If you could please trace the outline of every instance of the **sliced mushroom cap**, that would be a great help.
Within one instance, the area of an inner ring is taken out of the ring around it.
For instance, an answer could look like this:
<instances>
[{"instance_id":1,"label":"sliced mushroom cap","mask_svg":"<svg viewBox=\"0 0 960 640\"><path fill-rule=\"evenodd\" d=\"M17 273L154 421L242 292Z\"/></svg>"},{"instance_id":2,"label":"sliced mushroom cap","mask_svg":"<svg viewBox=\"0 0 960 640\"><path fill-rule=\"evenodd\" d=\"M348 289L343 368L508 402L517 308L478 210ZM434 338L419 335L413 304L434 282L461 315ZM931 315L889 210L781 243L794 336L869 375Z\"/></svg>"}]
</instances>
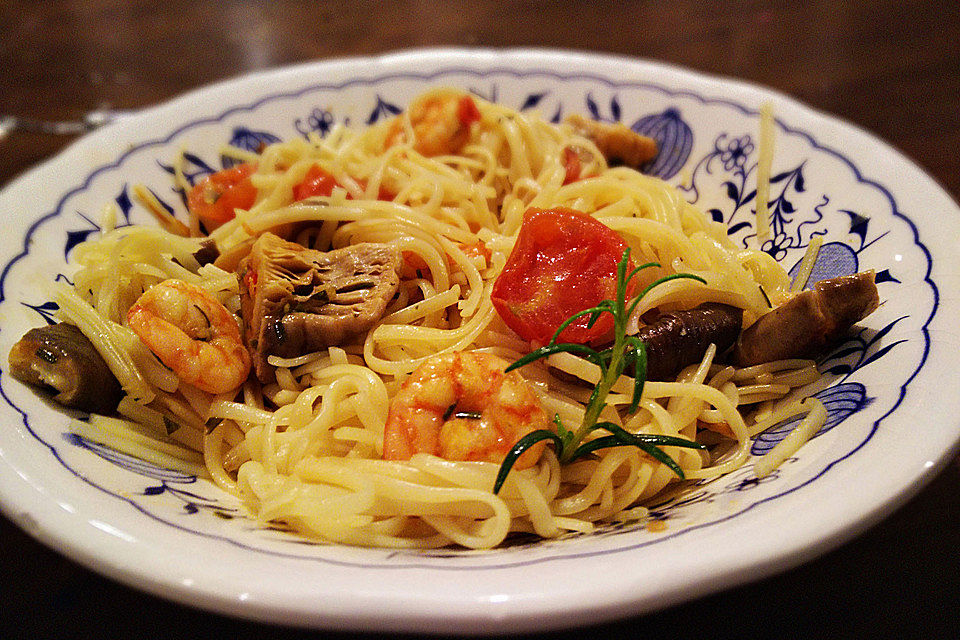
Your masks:
<instances>
[{"instance_id":1,"label":"sliced mushroom cap","mask_svg":"<svg viewBox=\"0 0 960 640\"><path fill-rule=\"evenodd\" d=\"M239 268L241 281L241 312L246 325L246 337L258 378L263 382L271 382L275 373L267 362L268 356L295 357L326 347L341 344L371 329L382 316L388 304L398 290L401 259L400 251L388 244L363 243L328 252L312 250L267 233L259 238Z\"/></svg>"},{"instance_id":2,"label":"sliced mushroom cap","mask_svg":"<svg viewBox=\"0 0 960 640\"><path fill-rule=\"evenodd\" d=\"M10 371L15 378L28 384L55 391L54 400L62 405L91 413L108 414L114 412L122 396L121 386L91 341L74 325L62 323L29 330L12 348L9 355Z\"/></svg>"},{"instance_id":3,"label":"sliced mushroom cap","mask_svg":"<svg viewBox=\"0 0 960 640\"><path fill-rule=\"evenodd\" d=\"M734 353L735 362L740 366L749 366L783 359L815 358L821 355L842 337L854 324L874 311L879 304L874 271L870 271L819 281L812 289L801 292L779 307L762 316L741 334Z\"/></svg>"},{"instance_id":4,"label":"sliced mushroom cap","mask_svg":"<svg viewBox=\"0 0 960 640\"><path fill-rule=\"evenodd\" d=\"M642 327L636 336L645 342L647 353L647 380L668 380L674 378L684 367L701 361L710 344L716 345L718 354L722 354L731 348L740 333L743 309L718 303L704 303L693 309L664 314L649 325Z\"/></svg>"},{"instance_id":5,"label":"sliced mushroom cap","mask_svg":"<svg viewBox=\"0 0 960 640\"><path fill-rule=\"evenodd\" d=\"M641 135L620 123L606 123L588 119L576 114L570 114L565 121L570 124L582 135L593 141L610 164L615 165L623 165L639 170L643 164L655 157L658 151L656 141L651 138Z\"/></svg>"},{"instance_id":6,"label":"sliced mushroom cap","mask_svg":"<svg viewBox=\"0 0 960 640\"><path fill-rule=\"evenodd\" d=\"M216 243L212 240L208 238L201 242L200 247L193 255L201 267L202 266L214 263L221 256Z\"/></svg>"}]
</instances>

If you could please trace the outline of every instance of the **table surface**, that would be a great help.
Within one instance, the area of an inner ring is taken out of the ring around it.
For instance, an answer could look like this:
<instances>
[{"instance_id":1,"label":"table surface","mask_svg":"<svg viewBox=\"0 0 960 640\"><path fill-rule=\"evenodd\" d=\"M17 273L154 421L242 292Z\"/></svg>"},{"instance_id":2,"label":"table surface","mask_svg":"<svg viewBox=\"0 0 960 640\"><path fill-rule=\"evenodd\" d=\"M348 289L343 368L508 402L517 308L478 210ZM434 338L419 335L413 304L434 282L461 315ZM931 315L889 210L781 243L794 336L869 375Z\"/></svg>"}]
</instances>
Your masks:
<instances>
[{"instance_id":1,"label":"table surface","mask_svg":"<svg viewBox=\"0 0 960 640\"><path fill-rule=\"evenodd\" d=\"M0 4L0 114L72 120L95 108L138 109L210 82L252 70L311 60L440 45L499 47L538 46L607 52L654 59L769 86L875 133L924 167L957 200L960 196L960 6L956 2L867 1L751 2L565 2L491 0L328 3L184 0L153 2L138 0L10 0ZM960 596L960 459L955 459L905 506L853 541L803 566L764 580L652 614L580 630L544 635L551 638L711 635L715 638L789 636L960 637L960 622L955 612ZM226 618L163 601L102 578L37 543L6 520L0 518L0 637L137 637L189 636L210 638L313 637L312 633ZM0 141L0 187L64 146L70 138L17 133Z\"/></svg>"}]
</instances>

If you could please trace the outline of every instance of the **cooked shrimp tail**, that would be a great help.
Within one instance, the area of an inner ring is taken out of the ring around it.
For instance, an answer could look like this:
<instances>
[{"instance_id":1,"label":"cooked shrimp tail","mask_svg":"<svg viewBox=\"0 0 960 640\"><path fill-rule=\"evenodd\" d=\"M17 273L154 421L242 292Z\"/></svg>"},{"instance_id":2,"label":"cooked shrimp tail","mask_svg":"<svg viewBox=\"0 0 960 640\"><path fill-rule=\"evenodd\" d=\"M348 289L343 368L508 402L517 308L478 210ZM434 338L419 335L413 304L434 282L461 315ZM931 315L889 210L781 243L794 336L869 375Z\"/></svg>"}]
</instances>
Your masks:
<instances>
[{"instance_id":1,"label":"cooked shrimp tail","mask_svg":"<svg viewBox=\"0 0 960 640\"><path fill-rule=\"evenodd\" d=\"M541 406L539 399L518 372L503 372L509 363L492 355L473 352L456 352L436 356L421 364L403 384L391 403L384 435L384 455L385 459L404 460L419 452L431 453L448 460L502 462L517 440L534 431L553 428ZM513 466L519 469L532 466L539 458L546 443L541 442L527 450Z\"/></svg>"},{"instance_id":2,"label":"cooked shrimp tail","mask_svg":"<svg viewBox=\"0 0 960 640\"><path fill-rule=\"evenodd\" d=\"M481 114L473 99L468 94L452 89L443 89L425 94L412 103L408 111L409 122L414 138L411 142L416 151L426 156L432 156L458 153L470 139L473 123L481 120ZM402 115L392 122L385 141L385 147L408 141Z\"/></svg>"},{"instance_id":3,"label":"cooked shrimp tail","mask_svg":"<svg viewBox=\"0 0 960 640\"><path fill-rule=\"evenodd\" d=\"M207 392L217 394L226 393L241 386L250 373L251 359L242 339L236 319L215 297L201 287L170 278L147 290L128 311L127 320L130 327L157 357L178 376L181 381Z\"/></svg>"}]
</instances>

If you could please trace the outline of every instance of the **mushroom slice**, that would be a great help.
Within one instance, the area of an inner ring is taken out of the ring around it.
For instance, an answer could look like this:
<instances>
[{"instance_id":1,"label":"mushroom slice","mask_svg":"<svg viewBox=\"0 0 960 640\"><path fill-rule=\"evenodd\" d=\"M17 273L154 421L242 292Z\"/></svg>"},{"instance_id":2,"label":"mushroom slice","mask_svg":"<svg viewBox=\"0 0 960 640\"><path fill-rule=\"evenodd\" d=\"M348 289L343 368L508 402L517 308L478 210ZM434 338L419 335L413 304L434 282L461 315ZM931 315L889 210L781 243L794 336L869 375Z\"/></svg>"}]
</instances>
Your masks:
<instances>
[{"instance_id":1,"label":"mushroom slice","mask_svg":"<svg viewBox=\"0 0 960 640\"><path fill-rule=\"evenodd\" d=\"M274 371L266 359L272 355L287 358L295 357L326 347L342 344L371 329L383 315L388 304L398 290L401 256L398 249L388 244L362 243L327 252L312 250L266 232L254 243L249 255L239 265L242 316L245 322L245 335L258 379L269 383L274 377Z\"/></svg>"},{"instance_id":2,"label":"mushroom slice","mask_svg":"<svg viewBox=\"0 0 960 640\"><path fill-rule=\"evenodd\" d=\"M742 333L735 349L735 360L738 366L749 366L783 359L804 358L816 358L827 350L849 330L851 326L874 311L880 303L873 270L816 282L813 289L802 291L777 308L762 316Z\"/></svg>"},{"instance_id":3,"label":"mushroom slice","mask_svg":"<svg viewBox=\"0 0 960 640\"><path fill-rule=\"evenodd\" d=\"M90 340L75 325L60 323L30 330L14 345L9 354L10 372L16 379L31 385L54 390L53 399L61 405L92 413L109 414L114 412L122 396L122 387Z\"/></svg>"},{"instance_id":4,"label":"mushroom slice","mask_svg":"<svg viewBox=\"0 0 960 640\"><path fill-rule=\"evenodd\" d=\"M577 132L593 141L610 164L627 166L639 170L643 164L655 157L658 151L656 141L651 138L640 135L624 125L619 123L605 123L585 118L577 114L571 114L566 118L566 122L571 125Z\"/></svg>"},{"instance_id":5,"label":"mushroom slice","mask_svg":"<svg viewBox=\"0 0 960 640\"><path fill-rule=\"evenodd\" d=\"M701 360L710 344L716 345L718 354L723 354L735 343L740 333L743 309L718 303L704 303L693 309L674 312L662 315L652 323L641 328L636 336L646 344L647 358L647 380L671 380L685 367Z\"/></svg>"}]
</instances>

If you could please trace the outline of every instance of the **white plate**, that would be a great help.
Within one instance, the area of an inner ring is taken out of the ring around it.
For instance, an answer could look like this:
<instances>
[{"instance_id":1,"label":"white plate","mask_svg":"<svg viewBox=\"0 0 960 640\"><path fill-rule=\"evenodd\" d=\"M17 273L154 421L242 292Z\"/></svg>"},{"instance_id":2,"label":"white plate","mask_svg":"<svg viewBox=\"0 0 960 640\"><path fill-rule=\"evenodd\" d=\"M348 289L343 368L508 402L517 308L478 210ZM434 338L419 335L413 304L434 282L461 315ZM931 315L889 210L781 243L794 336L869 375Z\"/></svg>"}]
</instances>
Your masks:
<instances>
[{"instance_id":1,"label":"white plate","mask_svg":"<svg viewBox=\"0 0 960 640\"><path fill-rule=\"evenodd\" d=\"M165 167L182 147L194 155L196 172L223 166L217 150L226 142L256 147L260 141L299 136L348 118L354 125L388 117L422 89L439 84L460 86L515 108L537 108L550 118L576 112L629 124L660 138L663 158L649 169L682 187L704 209L729 222L736 242L751 242L753 186L756 177L758 106L770 100L777 120L773 184L776 241L768 248L791 269L814 234L827 234L818 276L876 268L883 305L825 364L827 388L820 392L831 411L831 426L777 473L758 483L748 469L694 488L678 502L654 510L662 525L611 527L591 536L516 545L488 552L402 552L306 544L234 516L236 503L208 483L131 460L65 435L67 418L31 390L1 374L0 497L5 514L39 539L96 571L171 599L225 613L288 624L362 630L496 632L541 630L637 614L770 574L824 551L867 527L910 496L948 459L960 436L954 358L960 338L948 320L957 318L959 210L946 194L914 164L870 135L767 90L645 61L550 51L431 50L372 58L324 62L255 74L202 89L85 137L56 157L9 185L0 196L5 227L0 258L0 351L3 355L27 328L41 324L50 311L45 286L62 271L68 249L95 229L101 205L114 199L135 223L149 218L128 200L130 186L143 182L171 205L180 206ZM761 449L777 436L765 435L755 445Z\"/></svg>"}]
</instances>

